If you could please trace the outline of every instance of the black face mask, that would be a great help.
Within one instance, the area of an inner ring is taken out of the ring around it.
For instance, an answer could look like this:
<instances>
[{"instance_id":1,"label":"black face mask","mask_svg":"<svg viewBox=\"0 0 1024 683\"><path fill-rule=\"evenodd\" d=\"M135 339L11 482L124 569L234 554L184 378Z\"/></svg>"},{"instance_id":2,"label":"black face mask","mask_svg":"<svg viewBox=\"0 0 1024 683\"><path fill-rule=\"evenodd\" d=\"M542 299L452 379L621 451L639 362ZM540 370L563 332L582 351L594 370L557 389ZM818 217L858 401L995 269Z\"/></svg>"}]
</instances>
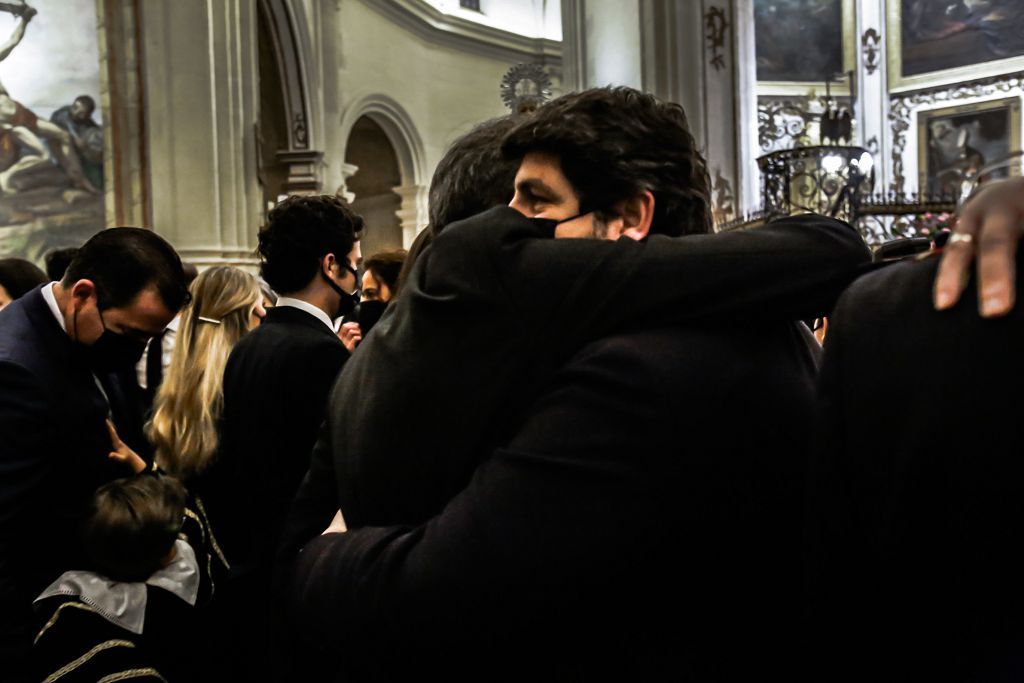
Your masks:
<instances>
[{"instance_id":1,"label":"black face mask","mask_svg":"<svg viewBox=\"0 0 1024 683\"><path fill-rule=\"evenodd\" d=\"M112 372L132 368L137 364L146 348L147 342L130 338L122 334L117 334L106 328L102 313L98 311L105 332L90 347L80 343L84 355L93 370L99 372ZM73 318L75 337L77 341L77 309Z\"/></svg>"},{"instance_id":2,"label":"black face mask","mask_svg":"<svg viewBox=\"0 0 1024 683\"><path fill-rule=\"evenodd\" d=\"M355 309L351 318L359 324L363 338L375 326L380 319L389 303L378 300L367 300L360 303Z\"/></svg>"},{"instance_id":3,"label":"black face mask","mask_svg":"<svg viewBox=\"0 0 1024 683\"><path fill-rule=\"evenodd\" d=\"M338 310L332 317L332 319L349 315L360 301L360 293L358 288L350 294L346 292L322 271L320 271L321 276L334 291L338 294L340 298ZM349 271L356 275L354 270L348 268ZM359 281L357 276L357 282Z\"/></svg>"}]
</instances>

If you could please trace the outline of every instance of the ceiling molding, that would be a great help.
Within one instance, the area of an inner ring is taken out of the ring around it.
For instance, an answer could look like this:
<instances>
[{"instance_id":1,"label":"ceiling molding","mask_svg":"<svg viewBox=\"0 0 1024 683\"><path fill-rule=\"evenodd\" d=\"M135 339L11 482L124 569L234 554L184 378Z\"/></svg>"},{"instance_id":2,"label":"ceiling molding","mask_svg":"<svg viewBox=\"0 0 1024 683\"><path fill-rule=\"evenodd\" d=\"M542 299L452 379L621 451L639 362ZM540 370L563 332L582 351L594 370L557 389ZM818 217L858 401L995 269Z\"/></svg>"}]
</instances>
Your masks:
<instances>
[{"instance_id":1,"label":"ceiling molding","mask_svg":"<svg viewBox=\"0 0 1024 683\"><path fill-rule=\"evenodd\" d=\"M444 14L424 0L362 0L370 7L402 27L428 42L512 63L527 61L536 61L560 71L562 62L562 42L543 38L533 38L477 23L457 16Z\"/></svg>"}]
</instances>

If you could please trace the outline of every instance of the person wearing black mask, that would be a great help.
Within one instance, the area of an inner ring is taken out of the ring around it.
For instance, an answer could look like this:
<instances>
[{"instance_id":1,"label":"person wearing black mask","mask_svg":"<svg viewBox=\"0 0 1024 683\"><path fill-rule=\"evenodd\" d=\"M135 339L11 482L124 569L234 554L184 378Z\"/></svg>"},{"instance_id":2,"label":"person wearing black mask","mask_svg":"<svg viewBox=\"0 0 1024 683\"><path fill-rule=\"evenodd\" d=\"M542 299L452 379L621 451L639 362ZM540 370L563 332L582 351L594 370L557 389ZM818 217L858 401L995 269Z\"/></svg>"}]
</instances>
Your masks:
<instances>
[{"instance_id":1,"label":"person wearing black mask","mask_svg":"<svg viewBox=\"0 0 1024 683\"><path fill-rule=\"evenodd\" d=\"M271 646L266 640L271 630L263 596L269 588L272 555L290 502L309 464L309 456L323 418L329 390L349 355L334 329L333 319L351 313L357 302L359 242L364 221L338 197L326 196L288 197L269 213L267 226L258 234L262 276L280 297L260 326L242 338L232 351L224 373L224 401L217 457L197 482L212 529L230 569L227 580L218 582L209 624L224 645L224 662L233 668L219 673L225 679L262 680L271 676L266 667Z\"/></svg>"},{"instance_id":2,"label":"person wearing black mask","mask_svg":"<svg viewBox=\"0 0 1024 683\"><path fill-rule=\"evenodd\" d=\"M189 298L181 262L171 245L152 232L141 228L122 228L100 231L81 248L60 282L42 284L0 311L0 656L5 681L25 680L25 662L34 633L30 631L32 599L69 566L85 566L86 554L77 537L77 526L97 486L127 473L107 458L112 450L111 431L115 423L124 441L136 451L146 454L140 414L125 397L120 374L132 369L148 339L161 332Z\"/></svg>"},{"instance_id":3,"label":"person wearing black mask","mask_svg":"<svg viewBox=\"0 0 1024 683\"><path fill-rule=\"evenodd\" d=\"M402 249L398 250L379 252L363 260L360 302L351 313L344 318L339 332L339 336L349 351L353 352L356 346L369 332L381 317L388 305L398 293L400 275L408 253Z\"/></svg>"}]
</instances>

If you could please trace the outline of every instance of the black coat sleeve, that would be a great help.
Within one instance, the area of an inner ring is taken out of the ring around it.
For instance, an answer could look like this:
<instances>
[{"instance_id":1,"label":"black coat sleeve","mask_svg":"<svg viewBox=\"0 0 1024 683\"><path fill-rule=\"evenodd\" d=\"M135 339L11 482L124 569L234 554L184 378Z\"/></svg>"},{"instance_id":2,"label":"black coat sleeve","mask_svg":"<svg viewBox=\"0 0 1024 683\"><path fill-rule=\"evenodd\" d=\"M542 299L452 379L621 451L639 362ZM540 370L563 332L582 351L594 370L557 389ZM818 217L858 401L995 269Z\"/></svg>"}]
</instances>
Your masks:
<instances>
[{"instance_id":1,"label":"black coat sleeve","mask_svg":"<svg viewBox=\"0 0 1024 683\"><path fill-rule=\"evenodd\" d=\"M421 284L424 290L461 300L501 291L516 318L542 327L570 347L637 324L652 322L678 323L708 320L730 322L777 321L813 318L827 313L845 287L871 263L871 253L859 235L849 224L812 214L784 218L747 231L678 237L653 235L645 240L552 239L553 230L542 221L530 221L509 208L497 208L450 227L437 239Z\"/></svg>"}]
</instances>

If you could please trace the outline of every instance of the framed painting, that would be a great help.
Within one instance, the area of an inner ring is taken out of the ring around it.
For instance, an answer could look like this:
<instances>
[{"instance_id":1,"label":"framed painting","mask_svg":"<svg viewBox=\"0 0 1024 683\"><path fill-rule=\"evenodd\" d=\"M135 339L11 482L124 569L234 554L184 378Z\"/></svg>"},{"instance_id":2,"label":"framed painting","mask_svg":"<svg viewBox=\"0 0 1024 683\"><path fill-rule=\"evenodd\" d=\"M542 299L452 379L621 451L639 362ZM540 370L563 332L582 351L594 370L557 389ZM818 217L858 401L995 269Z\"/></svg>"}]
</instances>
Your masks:
<instances>
[{"instance_id":1,"label":"framed painting","mask_svg":"<svg viewBox=\"0 0 1024 683\"><path fill-rule=\"evenodd\" d=\"M1024 70L1024 22L1019 21L1022 8L1019 0L887 0L888 70L889 89L893 92L905 91L980 79Z\"/></svg>"},{"instance_id":2,"label":"framed painting","mask_svg":"<svg viewBox=\"0 0 1024 683\"><path fill-rule=\"evenodd\" d=\"M56 248L79 245L105 226L104 177L105 128L102 117L96 0L33 0L30 6L23 3L0 3L0 130L0 257L15 256L41 262L46 252Z\"/></svg>"},{"instance_id":3,"label":"framed painting","mask_svg":"<svg viewBox=\"0 0 1024 683\"><path fill-rule=\"evenodd\" d=\"M827 79L836 78L855 68L856 60L855 9L853 0L754 0L755 38L758 90L759 95L783 95L806 94L810 87L823 86ZM849 88L847 83L833 85L834 94L849 94Z\"/></svg>"},{"instance_id":4,"label":"framed painting","mask_svg":"<svg viewBox=\"0 0 1024 683\"><path fill-rule=\"evenodd\" d=\"M1005 159L1012 153L1020 149L1021 137L1021 97L1002 99L918 112L918 149L919 189L930 195L958 196L964 175L975 175L986 166ZM982 181L1020 174L1020 161L1014 162L985 174Z\"/></svg>"}]
</instances>

